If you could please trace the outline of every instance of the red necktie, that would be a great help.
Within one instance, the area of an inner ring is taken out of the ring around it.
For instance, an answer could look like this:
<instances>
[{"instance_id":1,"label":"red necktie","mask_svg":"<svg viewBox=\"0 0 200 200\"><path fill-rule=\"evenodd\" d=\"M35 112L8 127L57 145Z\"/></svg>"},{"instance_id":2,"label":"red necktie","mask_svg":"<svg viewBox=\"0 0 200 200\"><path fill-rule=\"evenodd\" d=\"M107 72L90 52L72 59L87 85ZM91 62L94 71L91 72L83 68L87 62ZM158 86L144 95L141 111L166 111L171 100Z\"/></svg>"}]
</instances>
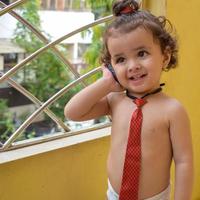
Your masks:
<instances>
[{"instance_id":1,"label":"red necktie","mask_svg":"<svg viewBox=\"0 0 200 200\"><path fill-rule=\"evenodd\" d=\"M130 128L129 133L127 146L124 165L123 173L122 182L119 198L119 200L138 200L139 180L140 176L141 162L141 134L142 116L142 112L141 108L146 102L145 100L141 98L141 99L136 98L135 100L134 98L134 102L137 106L136 110L133 112L130 124Z\"/></svg>"}]
</instances>

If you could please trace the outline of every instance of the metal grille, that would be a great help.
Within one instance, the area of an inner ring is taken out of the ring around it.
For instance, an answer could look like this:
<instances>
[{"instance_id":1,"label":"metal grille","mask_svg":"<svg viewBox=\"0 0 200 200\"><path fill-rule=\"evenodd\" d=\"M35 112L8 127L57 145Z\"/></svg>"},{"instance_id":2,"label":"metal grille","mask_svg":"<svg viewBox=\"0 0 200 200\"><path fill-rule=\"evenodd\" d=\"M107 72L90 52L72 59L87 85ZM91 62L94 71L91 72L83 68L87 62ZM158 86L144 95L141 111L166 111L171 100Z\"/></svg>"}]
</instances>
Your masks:
<instances>
[{"instance_id":1,"label":"metal grille","mask_svg":"<svg viewBox=\"0 0 200 200\"><path fill-rule=\"evenodd\" d=\"M81 76L75 69L73 66L73 64L66 59L56 46L64 40L74 35L87 29L97 25L108 21L112 19L112 16L108 16L86 25L75 30L53 41L50 41L40 32L27 21L20 16L12 10L28 1L26 0L18 0L11 4L7 5L0 1L0 6L1 8L0 13L0 17L6 13L8 13L18 20L21 23L31 30L44 44L44 46L36 51L32 54L27 57L4 74L0 74L0 84L6 82L21 93L31 100L38 107L23 123L9 138L5 143L1 146L0 151L3 151L24 146L51 140L63 137L65 137L90 131L91 130L102 128L110 125L110 122L106 123L82 130L76 131L72 131L69 127L65 125L63 121L56 116L48 107L70 90L73 87L80 83L84 86L86 86L86 82L84 80L94 74L101 70L100 68L96 68L85 74ZM57 56L60 61L64 63L73 74L76 79L56 93L44 103L38 99L21 85L11 78L17 71L25 67L26 64L33 60L44 52L48 50L49 49ZM22 144L19 144L15 141L20 134L32 123L37 116L43 112L47 114L56 124L64 130L62 133L58 133L44 138L40 138L36 140L27 142Z\"/></svg>"}]
</instances>

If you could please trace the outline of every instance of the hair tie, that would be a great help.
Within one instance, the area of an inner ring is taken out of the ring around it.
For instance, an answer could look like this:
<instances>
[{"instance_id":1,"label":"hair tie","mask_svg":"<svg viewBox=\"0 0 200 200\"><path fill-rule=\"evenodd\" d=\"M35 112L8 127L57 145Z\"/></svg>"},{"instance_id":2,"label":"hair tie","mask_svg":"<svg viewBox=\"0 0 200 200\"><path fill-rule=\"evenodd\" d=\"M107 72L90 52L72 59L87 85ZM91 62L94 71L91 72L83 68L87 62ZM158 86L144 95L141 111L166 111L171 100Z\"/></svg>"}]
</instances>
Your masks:
<instances>
[{"instance_id":1,"label":"hair tie","mask_svg":"<svg viewBox=\"0 0 200 200\"><path fill-rule=\"evenodd\" d=\"M129 5L123 8L120 12L120 14L127 14L135 12L136 10L133 4L129 4Z\"/></svg>"}]
</instances>

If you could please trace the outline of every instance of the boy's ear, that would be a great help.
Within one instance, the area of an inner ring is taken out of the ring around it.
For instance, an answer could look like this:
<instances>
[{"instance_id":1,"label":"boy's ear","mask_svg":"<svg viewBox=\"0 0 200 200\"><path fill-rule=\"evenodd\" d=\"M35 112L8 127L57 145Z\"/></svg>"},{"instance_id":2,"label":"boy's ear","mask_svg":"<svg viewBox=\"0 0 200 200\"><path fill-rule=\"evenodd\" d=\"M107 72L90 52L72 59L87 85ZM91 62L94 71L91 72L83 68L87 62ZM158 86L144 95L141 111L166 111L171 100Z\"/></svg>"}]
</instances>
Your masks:
<instances>
[{"instance_id":1,"label":"boy's ear","mask_svg":"<svg viewBox=\"0 0 200 200\"><path fill-rule=\"evenodd\" d=\"M171 59L171 52L170 47L166 47L166 49L165 49L163 54L164 56L163 65L163 69L164 71L167 67Z\"/></svg>"}]
</instances>

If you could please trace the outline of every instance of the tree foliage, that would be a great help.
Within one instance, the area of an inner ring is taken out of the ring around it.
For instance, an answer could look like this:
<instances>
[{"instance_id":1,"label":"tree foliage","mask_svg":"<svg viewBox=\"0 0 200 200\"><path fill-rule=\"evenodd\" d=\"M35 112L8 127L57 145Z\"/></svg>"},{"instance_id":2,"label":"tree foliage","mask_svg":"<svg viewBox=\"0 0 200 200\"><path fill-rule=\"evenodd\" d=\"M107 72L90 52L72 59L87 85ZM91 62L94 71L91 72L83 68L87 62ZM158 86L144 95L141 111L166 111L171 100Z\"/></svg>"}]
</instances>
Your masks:
<instances>
[{"instance_id":1,"label":"tree foliage","mask_svg":"<svg viewBox=\"0 0 200 200\"><path fill-rule=\"evenodd\" d=\"M43 102L47 100L54 94L66 85L71 81L70 73L67 67L53 54L51 50L47 50L47 51L29 63L24 67L24 74L25 76L23 85L41 101ZM45 45L35 36L36 35L21 23L17 23L17 26L13 40L15 42L21 47L26 50L27 54L31 54L40 48ZM26 3L22 8L20 12L21 12L21 16L29 22L36 28L42 32L40 18L38 13L40 6L40 0L31 0ZM70 91L72 92L66 94L63 98L59 99L51 108L59 117L64 118L63 114L63 110L64 106L71 96L74 91ZM64 48L61 48L63 52L61 53L68 54Z\"/></svg>"},{"instance_id":2,"label":"tree foliage","mask_svg":"<svg viewBox=\"0 0 200 200\"><path fill-rule=\"evenodd\" d=\"M13 120L11 113L10 113L8 108L7 101L3 99L0 99L0 112L1 110L0 115L0 142L4 143L4 141L6 141L14 129Z\"/></svg>"},{"instance_id":3,"label":"tree foliage","mask_svg":"<svg viewBox=\"0 0 200 200\"><path fill-rule=\"evenodd\" d=\"M100 65L99 61L100 55L102 48L102 36L106 26L107 26L107 23L103 23L105 24L101 24L92 28L93 33L92 42L90 46L87 49L83 56L88 66L84 72L90 71L92 69ZM86 0L87 3L91 6L91 10L94 14L96 19L104 17L110 15L111 11L112 0L101 0L97 1L93 0ZM98 74L90 81L92 82L99 78L101 75L102 74Z\"/></svg>"},{"instance_id":4,"label":"tree foliage","mask_svg":"<svg viewBox=\"0 0 200 200\"><path fill-rule=\"evenodd\" d=\"M96 19L103 17L110 14L111 10L112 0L97 0L99 1L93 0L86 0L86 1L89 5L91 7L91 11L95 14Z\"/></svg>"}]
</instances>

